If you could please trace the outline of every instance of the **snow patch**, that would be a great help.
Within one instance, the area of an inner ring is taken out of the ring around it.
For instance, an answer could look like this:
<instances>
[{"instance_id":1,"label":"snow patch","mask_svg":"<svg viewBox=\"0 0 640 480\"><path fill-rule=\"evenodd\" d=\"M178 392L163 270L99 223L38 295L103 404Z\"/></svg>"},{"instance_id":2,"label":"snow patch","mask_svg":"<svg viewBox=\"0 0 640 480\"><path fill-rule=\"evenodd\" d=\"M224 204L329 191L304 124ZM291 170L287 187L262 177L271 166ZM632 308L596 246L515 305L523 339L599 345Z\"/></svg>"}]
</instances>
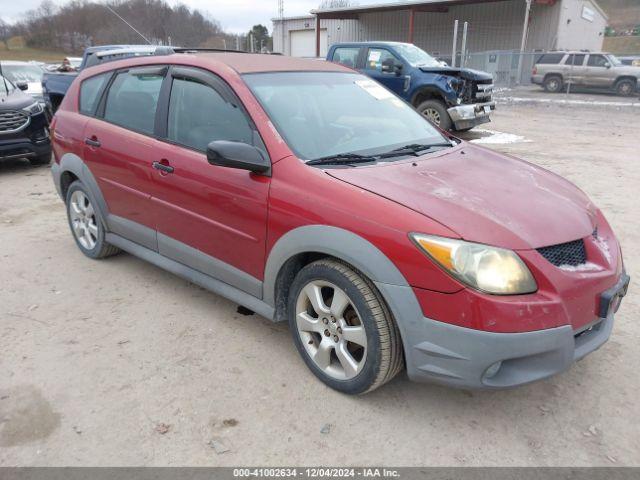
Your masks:
<instances>
[{"instance_id":1,"label":"snow patch","mask_svg":"<svg viewBox=\"0 0 640 480\"><path fill-rule=\"evenodd\" d=\"M602 270L602 267L596 264L589 262L587 262L576 266L570 265L562 265L558 267L562 270L569 272L581 272L594 271L598 271Z\"/></svg>"},{"instance_id":2,"label":"snow patch","mask_svg":"<svg viewBox=\"0 0 640 480\"><path fill-rule=\"evenodd\" d=\"M508 133L507 133L486 129L476 129L472 132L487 135L480 138L470 140L470 142L480 144L502 144L525 143L531 141L522 136Z\"/></svg>"},{"instance_id":3,"label":"snow patch","mask_svg":"<svg viewBox=\"0 0 640 480\"><path fill-rule=\"evenodd\" d=\"M608 243L602 238L600 237L595 237L594 240L596 245L598 246L602 253L605 258L606 258L607 262L611 263L611 254Z\"/></svg>"}]
</instances>

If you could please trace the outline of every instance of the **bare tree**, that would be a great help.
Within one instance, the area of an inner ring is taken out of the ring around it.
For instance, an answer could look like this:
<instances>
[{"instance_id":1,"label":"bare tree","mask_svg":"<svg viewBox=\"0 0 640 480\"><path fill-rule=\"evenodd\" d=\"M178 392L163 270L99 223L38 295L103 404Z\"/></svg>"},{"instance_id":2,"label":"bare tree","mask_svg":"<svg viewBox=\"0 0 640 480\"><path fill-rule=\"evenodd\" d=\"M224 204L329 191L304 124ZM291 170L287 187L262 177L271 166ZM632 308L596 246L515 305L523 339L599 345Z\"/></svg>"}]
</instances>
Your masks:
<instances>
[{"instance_id":1,"label":"bare tree","mask_svg":"<svg viewBox=\"0 0 640 480\"><path fill-rule=\"evenodd\" d=\"M359 2L351 0L323 0L319 6L319 10L320 9L343 8L357 6Z\"/></svg>"},{"instance_id":2,"label":"bare tree","mask_svg":"<svg viewBox=\"0 0 640 480\"><path fill-rule=\"evenodd\" d=\"M9 50L9 45L8 41L9 39L12 35L12 29L10 25L1 18L0 19L0 40L4 43L6 50Z\"/></svg>"}]
</instances>

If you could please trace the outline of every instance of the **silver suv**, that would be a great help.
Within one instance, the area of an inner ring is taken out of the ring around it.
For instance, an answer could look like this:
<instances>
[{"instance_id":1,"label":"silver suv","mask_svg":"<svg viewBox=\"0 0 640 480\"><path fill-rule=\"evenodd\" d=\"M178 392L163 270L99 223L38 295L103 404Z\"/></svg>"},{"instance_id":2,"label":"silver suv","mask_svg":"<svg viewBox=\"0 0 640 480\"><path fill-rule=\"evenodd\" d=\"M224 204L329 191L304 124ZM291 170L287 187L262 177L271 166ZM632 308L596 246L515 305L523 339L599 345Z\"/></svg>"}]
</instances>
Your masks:
<instances>
[{"instance_id":1,"label":"silver suv","mask_svg":"<svg viewBox=\"0 0 640 480\"><path fill-rule=\"evenodd\" d=\"M537 61L533 68L532 75L532 83L542 85L547 92L559 92L569 84L584 87L602 88L615 90L619 95L634 95L640 82L640 67L624 65L613 54L589 52L551 52L543 54Z\"/></svg>"}]
</instances>

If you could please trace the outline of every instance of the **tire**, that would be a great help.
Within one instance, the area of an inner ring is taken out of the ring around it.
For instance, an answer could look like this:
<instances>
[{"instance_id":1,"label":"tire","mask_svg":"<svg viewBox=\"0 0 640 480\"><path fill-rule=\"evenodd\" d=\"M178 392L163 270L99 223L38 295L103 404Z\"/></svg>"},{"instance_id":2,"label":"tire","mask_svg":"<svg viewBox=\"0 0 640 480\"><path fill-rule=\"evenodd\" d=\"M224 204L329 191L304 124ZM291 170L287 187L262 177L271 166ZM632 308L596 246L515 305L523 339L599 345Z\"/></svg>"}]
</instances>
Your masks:
<instances>
[{"instance_id":1,"label":"tire","mask_svg":"<svg viewBox=\"0 0 640 480\"><path fill-rule=\"evenodd\" d=\"M466 127L468 128L456 129L456 132L462 133L467 132L474 128L475 127Z\"/></svg>"},{"instance_id":2,"label":"tire","mask_svg":"<svg viewBox=\"0 0 640 480\"><path fill-rule=\"evenodd\" d=\"M359 273L342 263L327 258L307 265L297 274L291 286L288 302L288 320L295 345L309 369L323 382L331 388L347 394L360 394L372 391L392 379L403 367L402 345L399 331L391 314L373 284Z\"/></svg>"},{"instance_id":3,"label":"tire","mask_svg":"<svg viewBox=\"0 0 640 480\"><path fill-rule=\"evenodd\" d=\"M51 152L47 152L49 153L42 155L28 159L31 164L31 165L38 166L45 165L49 165L51 160Z\"/></svg>"},{"instance_id":4,"label":"tire","mask_svg":"<svg viewBox=\"0 0 640 480\"><path fill-rule=\"evenodd\" d=\"M66 196L66 206L69 225L74 239L78 247L86 257L97 259L103 258L117 254L121 250L105 241L105 230L104 223L99 211L92 203L92 197L88 192L82 181L76 180L69 186Z\"/></svg>"},{"instance_id":5,"label":"tire","mask_svg":"<svg viewBox=\"0 0 640 480\"><path fill-rule=\"evenodd\" d=\"M441 129L447 131L452 128L452 121L448 113L445 105L440 100L428 100L419 104L415 109L428 120Z\"/></svg>"},{"instance_id":6,"label":"tire","mask_svg":"<svg viewBox=\"0 0 640 480\"><path fill-rule=\"evenodd\" d=\"M616 83L616 92L620 95L625 96L629 96L633 95L636 91L636 82L630 79L622 79Z\"/></svg>"},{"instance_id":7,"label":"tire","mask_svg":"<svg viewBox=\"0 0 640 480\"><path fill-rule=\"evenodd\" d=\"M543 85L546 92L553 93L559 93L563 87L563 83L562 78L558 75L550 75L545 78Z\"/></svg>"}]
</instances>

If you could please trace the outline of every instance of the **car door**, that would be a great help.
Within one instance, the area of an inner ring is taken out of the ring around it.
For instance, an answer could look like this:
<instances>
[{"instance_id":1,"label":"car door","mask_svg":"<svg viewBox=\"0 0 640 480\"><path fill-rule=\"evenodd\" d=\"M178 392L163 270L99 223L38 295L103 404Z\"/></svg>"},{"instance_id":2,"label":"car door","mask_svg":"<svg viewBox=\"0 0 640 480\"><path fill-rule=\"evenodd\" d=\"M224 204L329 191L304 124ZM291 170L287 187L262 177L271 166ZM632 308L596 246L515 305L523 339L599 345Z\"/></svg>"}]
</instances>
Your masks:
<instances>
[{"instance_id":1,"label":"car door","mask_svg":"<svg viewBox=\"0 0 640 480\"><path fill-rule=\"evenodd\" d=\"M173 67L168 76L162 107L165 114L160 133L165 140L153 154L153 160L166 166L165 170L156 170L154 177L153 209L156 213L159 253L253 295L259 297L264 266L267 207L270 177L251 173L247 171L211 165L207 162L206 149L209 142L216 140L237 141L256 145L267 154L255 127L241 103L228 85L212 73L195 68Z\"/></svg>"},{"instance_id":2,"label":"car door","mask_svg":"<svg viewBox=\"0 0 640 480\"><path fill-rule=\"evenodd\" d=\"M153 215L150 201L154 171L150 166L160 142L154 138L155 118L161 86L167 70L166 65L134 68L115 72L102 98L95 117L88 122L84 130L85 146L84 157L100 188L105 199L109 213L107 223L111 231L148 248L157 249L155 230L156 220Z\"/></svg>"},{"instance_id":3,"label":"car door","mask_svg":"<svg viewBox=\"0 0 640 480\"><path fill-rule=\"evenodd\" d=\"M584 85L585 79L585 71L584 62L586 55L584 54L570 54L565 61L563 75L566 83L571 83L577 85Z\"/></svg>"},{"instance_id":4,"label":"car door","mask_svg":"<svg viewBox=\"0 0 640 480\"><path fill-rule=\"evenodd\" d=\"M400 71L399 75L393 68L391 72L384 72L382 68L383 64L389 62L393 62L406 68L401 60L393 54L390 50L383 48L369 48L367 52L363 72L385 86L396 94L401 95L404 93L406 78Z\"/></svg>"},{"instance_id":5,"label":"car door","mask_svg":"<svg viewBox=\"0 0 640 480\"><path fill-rule=\"evenodd\" d=\"M585 85L595 87L611 87L614 79L612 75L611 66L608 59L604 55L596 54L590 54L588 57L585 69Z\"/></svg>"}]
</instances>

